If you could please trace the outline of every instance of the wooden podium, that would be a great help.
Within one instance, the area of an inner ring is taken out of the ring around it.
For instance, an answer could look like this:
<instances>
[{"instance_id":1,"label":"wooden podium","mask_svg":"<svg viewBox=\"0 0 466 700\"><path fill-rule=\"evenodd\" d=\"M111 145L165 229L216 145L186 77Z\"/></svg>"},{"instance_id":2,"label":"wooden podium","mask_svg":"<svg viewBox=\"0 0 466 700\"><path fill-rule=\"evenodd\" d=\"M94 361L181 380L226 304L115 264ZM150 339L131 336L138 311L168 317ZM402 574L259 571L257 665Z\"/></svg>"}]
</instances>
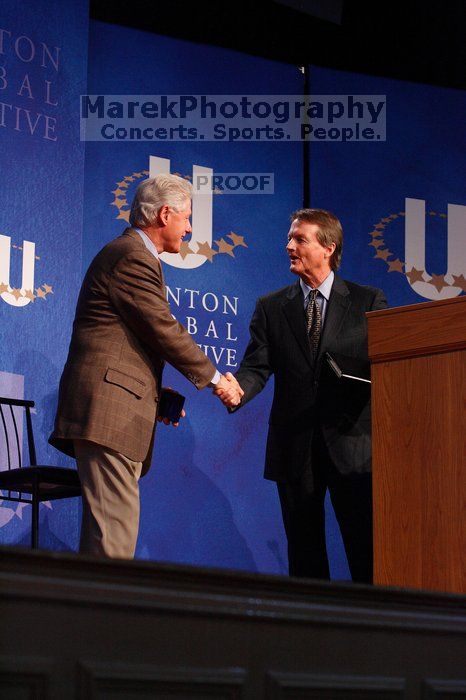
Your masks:
<instances>
[{"instance_id":1,"label":"wooden podium","mask_svg":"<svg viewBox=\"0 0 466 700\"><path fill-rule=\"evenodd\" d=\"M466 344L466 296L448 300L424 303L368 313L369 353L372 364L373 484L374 520L374 580L376 584L410 587L466 594L466 429L464 415Z\"/></svg>"}]
</instances>

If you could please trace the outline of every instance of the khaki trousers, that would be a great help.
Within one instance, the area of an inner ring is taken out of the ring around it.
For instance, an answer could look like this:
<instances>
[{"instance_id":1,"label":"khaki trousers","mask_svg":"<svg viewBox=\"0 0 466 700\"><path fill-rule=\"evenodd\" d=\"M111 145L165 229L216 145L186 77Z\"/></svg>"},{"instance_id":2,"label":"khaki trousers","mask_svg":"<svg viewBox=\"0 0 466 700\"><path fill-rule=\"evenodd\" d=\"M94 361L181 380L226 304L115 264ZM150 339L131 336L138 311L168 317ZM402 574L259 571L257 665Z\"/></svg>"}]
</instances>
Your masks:
<instances>
[{"instance_id":1,"label":"khaki trousers","mask_svg":"<svg viewBox=\"0 0 466 700\"><path fill-rule=\"evenodd\" d=\"M140 505L138 483L141 473L142 463L133 461L123 455L108 448L86 440L74 440L74 445L78 472L81 480L83 505L80 544L79 552L104 557L133 559L138 534Z\"/></svg>"}]
</instances>

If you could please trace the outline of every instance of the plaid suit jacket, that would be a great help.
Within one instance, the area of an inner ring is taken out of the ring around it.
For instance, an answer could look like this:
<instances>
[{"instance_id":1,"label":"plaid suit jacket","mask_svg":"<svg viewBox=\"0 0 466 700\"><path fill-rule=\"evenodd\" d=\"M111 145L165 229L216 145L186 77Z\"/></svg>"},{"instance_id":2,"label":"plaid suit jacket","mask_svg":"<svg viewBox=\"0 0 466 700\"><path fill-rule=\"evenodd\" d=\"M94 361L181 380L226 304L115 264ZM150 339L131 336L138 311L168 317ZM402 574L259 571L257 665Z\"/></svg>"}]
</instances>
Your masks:
<instances>
[{"instance_id":1,"label":"plaid suit jacket","mask_svg":"<svg viewBox=\"0 0 466 700\"><path fill-rule=\"evenodd\" d=\"M60 382L58 405L54 429L49 439L50 444L74 457L73 439L86 439L119 452L133 460L143 462L143 474L150 466L155 432L157 408L164 362L169 362L199 389L207 386L215 372L215 368L181 324L173 319L166 297L160 262L147 249L136 231L128 227L122 235L105 246L92 261L84 279L78 301L68 356Z\"/></svg>"}]
</instances>

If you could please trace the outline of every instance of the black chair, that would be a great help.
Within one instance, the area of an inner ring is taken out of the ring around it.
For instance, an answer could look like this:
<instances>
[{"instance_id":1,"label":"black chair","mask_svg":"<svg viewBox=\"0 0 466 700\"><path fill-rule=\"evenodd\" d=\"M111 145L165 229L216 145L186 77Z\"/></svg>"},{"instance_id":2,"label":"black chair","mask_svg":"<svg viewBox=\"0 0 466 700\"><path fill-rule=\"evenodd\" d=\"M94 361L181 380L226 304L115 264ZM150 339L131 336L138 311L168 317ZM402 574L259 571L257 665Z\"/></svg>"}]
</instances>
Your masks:
<instances>
[{"instance_id":1,"label":"black chair","mask_svg":"<svg viewBox=\"0 0 466 700\"><path fill-rule=\"evenodd\" d=\"M48 501L72 497L77 497L81 495L81 487L78 474L75 469L37 464L31 416L31 408L35 407L33 401L4 398L0 397L0 421L3 428L3 433L6 456L6 464L0 464L0 489L3 493L0 496L4 500L32 504L31 548L37 549L39 540L39 504L44 501ZM24 409L26 418L26 427L30 464L26 466L22 465L20 438L17 420L13 407ZM0 445L2 431L0 426Z\"/></svg>"}]
</instances>

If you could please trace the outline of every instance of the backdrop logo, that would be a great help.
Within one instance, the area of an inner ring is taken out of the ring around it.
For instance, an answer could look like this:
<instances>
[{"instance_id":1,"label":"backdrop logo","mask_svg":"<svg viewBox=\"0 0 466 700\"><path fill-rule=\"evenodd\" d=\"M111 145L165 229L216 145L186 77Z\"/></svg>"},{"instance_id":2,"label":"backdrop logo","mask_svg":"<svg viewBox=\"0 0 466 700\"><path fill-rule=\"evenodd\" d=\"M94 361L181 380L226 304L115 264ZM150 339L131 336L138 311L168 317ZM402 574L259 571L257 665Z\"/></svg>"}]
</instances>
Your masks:
<instances>
[{"instance_id":1,"label":"backdrop logo","mask_svg":"<svg viewBox=\"0 0 466 700\"><path fill-rule=\"evenodd\" d=\"M384 261L389 271L403 274L414 291L421 296L430 300L437 300L455 297L466 291L466 206L448 204L447 214L434 211L428 211L429 228L435 223L447 223L447 270L442 275L440 270L426 271L426 213L424 200L405 198L405 211L390 214L380 220L369 234L373 240L368 244L376 250L374 258ZM404 220L405 247L404 261L388 247L397 222Z\"/></svg>"},{"instance_id":2,"label":"backdrop logo","mask_svg":"<svg viewBox=\"0 0 466 700\"><path fill-rule=\"evenodd\" d=\"M39 138L54 142L58 140L57 131L59 112L58 78L60 67L60 47L48 45L41 41L23 34L18 36L0 27L0 53L2 57L2 64L0 68L0 92L2 96L0 103L0 126L12 131L21 132L28 136Z\"/></svg>"},{"instance_id":3,"label":"backdrop logo","mask_svg":"<svg viewBox=\"0 0 466 700\"><path fill-rule=\"evenodd\" d=\"M166 263L172 266L183 269L191 269L199 267L207 261L211 263L216 255L225 254L235 259L234 249L238 247L247 247L243 236L232 231L224 235L213 243L213 194L222 194L218 191L200 192L194 188L192 204L192 233L189 241L183 240L179 254L162 253L160 257ZM130 200L127 195L134 182L148 177L154 177L159 174L170 174L170 159L150 156L150 171L144 170L125 177L117 183L117 189L111 191L115 196L114 201L110 203L118 209L117 219L122 219L129 223L130 208ZM193 164L193 174L185 179L196 181L200 178L212 179L213 169Z\"/></svg>"},{"instance_id":4,"label":"backdrop logo","mask_svg":"<svg viewBox=\"0 0 466 700\"><path fill-rule=\"evenodd\" d=\"M17 246L11 243L11 238L0 234L0 298L11 306L23 307L32 302L37 298L45 299L47 295L53 293L52 286L44 283L38 287L34 288L35 261L41 258L35 255L35 243L28 241L23 241L23 246ZM11 250L12 248L22 254L22 271L21 286L15 287L10 285Z\"/></svg>"}]
</instances>

